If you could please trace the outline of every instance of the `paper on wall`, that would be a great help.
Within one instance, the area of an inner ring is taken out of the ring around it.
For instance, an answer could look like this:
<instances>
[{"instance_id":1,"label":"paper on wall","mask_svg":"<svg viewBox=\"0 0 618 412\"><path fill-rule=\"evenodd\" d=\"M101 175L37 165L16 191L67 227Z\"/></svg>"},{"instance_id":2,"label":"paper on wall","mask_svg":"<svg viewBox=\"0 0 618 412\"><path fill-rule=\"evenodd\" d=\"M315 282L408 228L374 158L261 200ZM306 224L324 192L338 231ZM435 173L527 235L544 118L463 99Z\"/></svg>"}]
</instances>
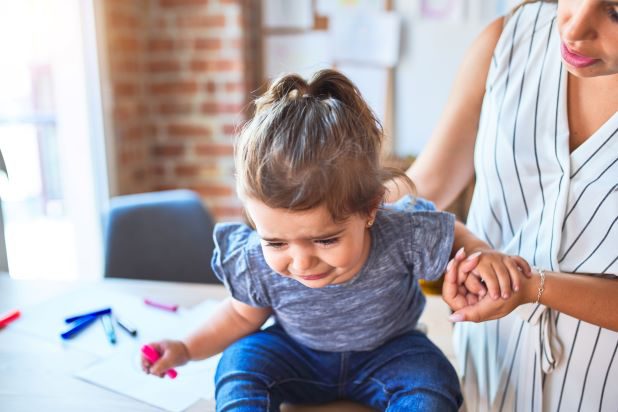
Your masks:
<instances>
[{"instance_id":1,"label":"paper on wall","mask_svg":"<svg viewBox=\"0 0 618 412\"><path fill-rule=\"evenodd\" d=\"M284 73L297 73L306 78L310 77L313 73L320 69L332 67L332 60L330 46L331 43L326 32L313 31L305 33L293 34L270 35L265 37L265 73L268 78L272 79Z\"/></svg>"},{"instance_id":2,"label":"paper on wall","mask_svg":"<svg viewBox=\"0 0 618 412\"><path fill-rule=\"evenodd\" d=\"M393 67L397 64L400 45L401 19L395 12L371 12L362 10L350 13L338 13L332 16L329 29L334 44L333 57L336 63L343 62L350 62L388 67Z\"/></svg>"},{"instance_id":3,"label":"paper on wall","mask_svg":"<svg viewBox=\"0 0 618 412\"><path fill-rule=\"evenodd\" d=\"M313 25L313 15L312 0L264 0L262 12L263 26L267 28L281 28L310 29Z\"/></svg>"}]
</instances>

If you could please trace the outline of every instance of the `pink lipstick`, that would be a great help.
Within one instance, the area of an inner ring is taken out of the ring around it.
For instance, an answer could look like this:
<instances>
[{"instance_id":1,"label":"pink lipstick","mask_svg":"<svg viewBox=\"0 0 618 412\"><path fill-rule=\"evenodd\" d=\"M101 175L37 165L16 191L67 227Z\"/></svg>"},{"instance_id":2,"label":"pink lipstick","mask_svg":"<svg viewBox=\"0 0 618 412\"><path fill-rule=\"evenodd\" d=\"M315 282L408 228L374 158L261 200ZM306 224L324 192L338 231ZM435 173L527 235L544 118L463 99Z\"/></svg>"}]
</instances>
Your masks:
<instances>
[{"instance_id":1,"label":"pink lipstick","mask_svg":"<svg viewBox=\"0 0 618 412\"><path fill-rule=\"evenodd\" d=\"M600 59L596 59L581 55L571 51L564 43L561 43L561 54L565 62L570 65L577 68L583 68L591 65L597 62Z\"/></svg>"}]
</instances>

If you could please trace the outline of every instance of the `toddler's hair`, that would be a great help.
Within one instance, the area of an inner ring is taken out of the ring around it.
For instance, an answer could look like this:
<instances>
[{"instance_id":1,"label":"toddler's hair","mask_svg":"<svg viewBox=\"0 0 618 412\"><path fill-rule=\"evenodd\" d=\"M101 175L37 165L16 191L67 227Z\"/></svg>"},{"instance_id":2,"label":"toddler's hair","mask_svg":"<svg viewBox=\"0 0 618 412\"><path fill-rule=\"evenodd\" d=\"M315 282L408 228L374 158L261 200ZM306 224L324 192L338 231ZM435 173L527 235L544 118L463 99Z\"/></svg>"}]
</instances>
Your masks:
<instances>
[{"instance_id":1,"label":"toddler's hair","mask_svg":"<svg viewBox=\"0 0 618 412\"><path fill-rule=\"evenodd\" d=\"M236 143L235 156L238 195L242 199L249 197L262 202L272 208L281 208L301 212L325 204L334 221L342 221L354 214L367 215L383 201L385 191L384 182L399 177L412 184L403 171L382 167L381 162L382 127L354 84L345 76L334 70L320 70L307 82L297 74L284 75L273 82L267 92L255 101L256 109L254 117L245 124Z\"/></svg>"}]
</instances>

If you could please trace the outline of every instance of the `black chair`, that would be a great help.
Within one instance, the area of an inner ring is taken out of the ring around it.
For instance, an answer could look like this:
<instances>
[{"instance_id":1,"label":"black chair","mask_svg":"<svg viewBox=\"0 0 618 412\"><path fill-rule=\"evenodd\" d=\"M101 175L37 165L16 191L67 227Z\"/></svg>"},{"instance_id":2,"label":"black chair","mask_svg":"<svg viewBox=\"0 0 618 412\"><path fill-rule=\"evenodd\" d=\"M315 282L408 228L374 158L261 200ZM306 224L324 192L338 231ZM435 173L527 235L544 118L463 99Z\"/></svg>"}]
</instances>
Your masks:
<instances>
[{"instance_id":1,"label":"black chair","mask_svg":"<svg viewBox=\"0 0 618 412\"><path fill-rule=\"evenodd\" d=\"M105 239L105 265L104 274L108 277L202 283L220 283L212 272L210 263L214 245L212 237L214 225L213 220L197 194L188 190L171 190L157 192L120 196L112 198L107 217Z\"/></svg>"}]
</instances>

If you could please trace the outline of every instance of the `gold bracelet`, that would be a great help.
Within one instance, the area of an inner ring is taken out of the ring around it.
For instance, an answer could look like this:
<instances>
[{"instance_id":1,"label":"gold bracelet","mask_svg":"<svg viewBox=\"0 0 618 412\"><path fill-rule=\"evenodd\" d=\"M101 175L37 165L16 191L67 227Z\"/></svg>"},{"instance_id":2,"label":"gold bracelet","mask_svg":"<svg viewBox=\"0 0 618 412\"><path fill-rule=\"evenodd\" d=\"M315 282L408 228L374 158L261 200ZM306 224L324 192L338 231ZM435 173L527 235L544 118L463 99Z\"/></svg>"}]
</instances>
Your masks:
<instances>
[{"instance_id":1,"label":"gold bracelet","mask_svg":"<svg viewBox=\"0 0 618 412\"><path fill-rule=\"evenodd\" d=\"M539 286L536 300L534 303L535 305L540 303L540 299L542 294L544 291L545 275L545 271L544 269L534 268L534 270L538 272L540 277L540 286Z\"/></svg>"}]
</instances>

